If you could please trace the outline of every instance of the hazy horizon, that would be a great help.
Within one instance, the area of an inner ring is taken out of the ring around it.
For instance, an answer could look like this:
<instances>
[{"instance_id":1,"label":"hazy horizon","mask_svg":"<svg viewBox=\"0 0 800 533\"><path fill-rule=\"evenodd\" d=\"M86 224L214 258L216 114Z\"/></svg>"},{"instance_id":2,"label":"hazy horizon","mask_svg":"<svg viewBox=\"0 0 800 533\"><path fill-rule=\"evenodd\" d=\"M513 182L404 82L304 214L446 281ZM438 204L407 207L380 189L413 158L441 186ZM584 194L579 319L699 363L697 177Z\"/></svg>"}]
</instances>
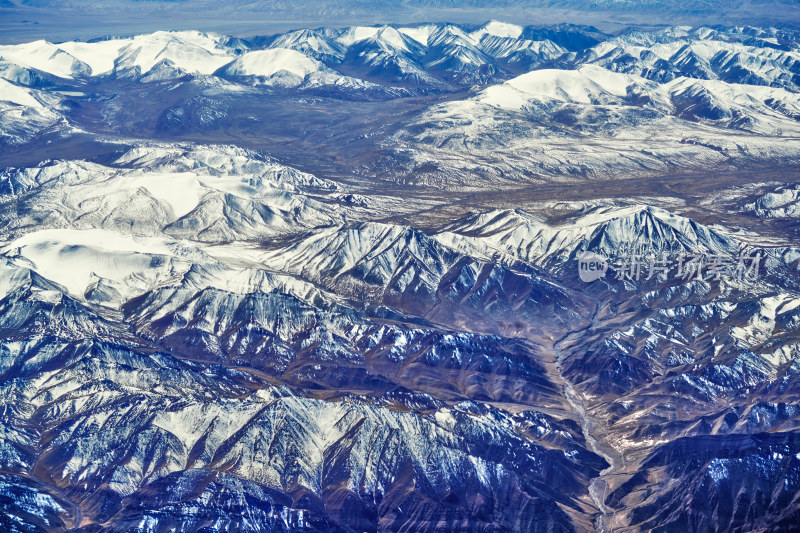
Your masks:
<instances>
[{"instance_id":1,"label":"hazy horizon","mask_svg":"<svg viewBox=\"0 0 800 533\"><path fill-rule=\"evenodd\" d=\"M1 0L0 5L0 43L11 44L40 39L54 41L85 40L107 36L125 36L156 31L201 30L243 37L273 34L301 28L384 24L407 24L448 22L466 24L480 24L492 19L523 25L549 25L563 23L591 25L609 33L633 26L692 25L798 25L800 13L789 1L739 3L717 2L713 5L690 2L680 2L670 6L663 2L609 2L594 8L588 2L548 0L496 3L490 6L488 2L452 2L445 8L438 2L404 2L399 5L387 2L326 2L313 4L270 2L260 3L244 1L210 2L205 0L163 1L114 0L79 3L66 1L48 2Z\"/></svg>"}]
</instances>

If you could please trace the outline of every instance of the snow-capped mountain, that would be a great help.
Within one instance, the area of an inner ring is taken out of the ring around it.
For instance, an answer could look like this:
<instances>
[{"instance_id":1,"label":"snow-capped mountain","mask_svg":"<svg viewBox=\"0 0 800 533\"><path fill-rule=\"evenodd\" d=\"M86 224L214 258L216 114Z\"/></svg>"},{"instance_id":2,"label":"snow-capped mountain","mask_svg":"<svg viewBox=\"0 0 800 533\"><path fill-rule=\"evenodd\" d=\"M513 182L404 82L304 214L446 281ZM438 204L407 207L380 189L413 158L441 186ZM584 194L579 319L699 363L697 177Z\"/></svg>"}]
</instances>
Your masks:
<instances>
[{"instance_id":1,"label":"snow-capped mountain","mask_svg":"<svg viewBox=\"0 0 800 533\"><path fill-rule=\"evenodd\" d=\"M469 216L455 222L436 238L470 255L479 255L506 262L520 261L534 265L547 265L550 269L558 270L587 250L610 258L638 249L653 253L661 250L676 254L735 254L739 247L735 240L688 219L652 206L633 205L622 208L595 208L587 211L576 222L554 227L541 218L519 210L511 211L501 210Z\"/></svg>"},{"instance_id":2,"label":"snow-capped mountain","mask_svg":"<svg viewBox=\"0 0 800 533\"><path fill-rule=\"evenodd\" d=\"M353 90L359 89L368 90L373 84L359 79L341 75L318 61L295 50L278 48L252 51L245 53L215 73L217 76L233 80L243 81L249 84L262 85L277 87L299 87L331 86L346 87Z\"/></svg>"},{"instance_id":3,"label":"snow-capped mountain","mask_svg":"<svg viewBox=\"0 0 800 533\"><path fill-rule=\"evenodd\" d=\"M124 154L109 167L86 162L55 161L40 167L10 170L0 177L4 191L18 198L25 214L17 216L13 224L20 226L34 225L41 229L70 227L78 229L93 228L113 230L136 235L164 234L174 236L187 235L211 242L271 236L303 227L314 227L342 220L336 208L303 191L321 191L323 195L338 189L337 185L277 164L257 159L243 150L225 147L214 150L177 147L135 148Z\"/></svg>"},{"instance_id":4,"label":"snow-capped mountain","mask_svg":"<svg viewBox=\"0 0 800 533\"><path fill-rule=\"evenodd\" d=\"M747 204L742 209L746 211L752 212L758 216L770 218L795 218L800 216L800 188L788 186L783 186L772 192L766 193L751 203Z\"/></svg>"},{"instance_id":5,"label":"snow-capped mountain","mask_svg":"<svg viewBox=\"0 0 800 533\"><path fill-rule=\"evenodd\" d=\"M797 86L794 74L799 56L791 40L777 30L745 31L741 28L717 30L708 28L670 28L653 33L632 32L607 40L578 54L574 62L581 64L593 63L615 71L632 73L657 81L664 82L680 77L684 77L785 88L797 92Z\"/></svg>"},{"instance_id":6,"label":"snow-capped mountain","mask_svg":"<svg viewBox=\"0 0 800 533\"><path fill-rule=\"evenodd\" d=\"M0 78L0 144L13 145L21 144L29 141L46 130L53 130L68 129L66 122L58 111L61 99L57 95L18 85Z\"/></svg>"},{"instance_id":7,"label":"snow-capped mountain","mask_svg":"<svg viewBox=\"0 0 800 533\"><path fill-rule=\"evenodd\" d=\"M281 71L302 78L311 73L317 72L323 68L321 63L310 58L299 52L289 49L273 48L271 49L247 52L225 67L224 73L230 76L240 76L269 77Z\"/></svg>"},{"instance_id":8,"label":"snow-capped mountain","mask_svg":"<svg viewBox=\"0 0 800 533\"><path fill-rule=\"evenodd\" d=\"M40 41L0 47L0 529L12 531L689 531L793 531L800 492L800 379L800 107L796 63L800 33L789 28L673 27L605 34L590 26L528 26L494 20L478 26L442 23L327 27L245 38L189 31L56 43Z\"/></svg>"},{"instance_id":9,"label":"snow-capped mountain","mask_svg":"<svg viewBox=\"0 0 800 533\"><path fill-rule=\"evenodd\" d=\"M623 106L619 113L630 110L632 114L639 113L641 107L664 116L671 115L694 122L704 122L729 128L753 130L757 133L773 132L785 128L796 128L800 109L797 94L788 90L681 77L664 84L658 84L635 75L623 74L586 64L575 70L549 69L536 70L488 88L469 101L507 110L520 111L529 107L533 113L539 108L552 109L564 104L578 104L590 109L597 106ZM465 104L453 103L452 107L458 111Z\"/></svg>"},{"instance_id":10,"label":"snow-capped mountain","mask_svg":"<svg viewBox=\"0 0 800 533\"><path fill-rule=\"evenodd\" d=\"M54 44L42 40L21 45L0 47L0 57L21 67L35 69L65 79L94 77L115 74L119 76L144 76L155 68L171 67L179 71L188 73L209 74L230 60L230 53L224 45L222 36L205 34L198 32L158 32L127 39L115 39L92 42L69 42Z\"/></svg>"},{"instance_id":11,"label":"snow-capped mountain","mask_svg":"<svg viewBox=\"0 0 800 533\"><path fill-rule=\"evenodd\" d=\"M554 67L574 69L581 65L592 64L663 83L681 77L768 86L793 90L798 59L795 35L785 30L734 27L725 29L673 27L652 32L630 31L614 36L578 26L524 27L495 20L478 27L464 27L452 24L361 26L296 30L276 36L241 39L203 32L161 32L133 37L86 42L74 41L54 44L43 40L19 45L0 46L4 77L22 83L35 82L37 72L67 80L111 76L151 81L188 75L240 72L244 76L270 76L281 70L304 76L326 66L345 75L359 74L371 80L443 89L442 84L464 86L479 81L500 81L535 68ZM280 50L294 50L298 55Z\"/></svg>"},{"instance_id":12,"label":"snow-capped mountain","mask_svg":"<svg viewBox=\"0 0 800 533\"><path fill-rule=\"evenodd\" d=\"M293 216L336 212L345 186L276 164L245 150L222 146L141 144L104 165L82 161L59 161L6 171L2 180L5 197L16 199L16 217L8 216L3 249L3 349L4 395L14 395L16 410L4 413L7 431L3 441L4 493L24 495L4 513L49 528L101 521L123 527L202 526L225 501L214 522L229 528L344 528L358 521L368 528L378 520L417 526L431 517L457 512L466 522L524 530L542 522L564 530L583 530L597 511L587 488L605 467L656 469L668 452L646 436L661 429L653 391L675 391L714 421L718 396L739 402L743 388L795 383L800 296L766 279L759 285L714 284L713 278L681 284L659 278L620 302L618 294L632 289L610 275L599 294L576 285L574 268L583 249L606 254L647 245L683 253L734 254L747 243L666 210L639 205L585 209L557 224L525 211L494 211L463 217L435 231L378 222L357 222L382 204L342 212L344 225L317 218L310 233L298 219L249 218L247 229L212 239L193 213L213 198L248 198L273 210L276 198L303 197L303 208ZM591 444L578 427L590 416L615 418L605 445ZM576 396L563 396L564 379L588 396L623 396L587 415ZM626 484L609 493L605 521L642 519L613 511L634 496ZM667 436L693 440L694 432L679 425L670 426ZM766 453L766 444L738 452L753 462ZM485 514L486 505L525 512ZM773 258L791 267L791 249ZM708 455L709 468L729 455ZM233 202L209 212L232 213ZM36 464L35 477L18 477ZM137 208L137 194L151 202ZM446 503L421 505L417 498ZM641 297L647 310L634 311ZM649 423L630 425L644 415Z\"/></svg>"}]
</instances>

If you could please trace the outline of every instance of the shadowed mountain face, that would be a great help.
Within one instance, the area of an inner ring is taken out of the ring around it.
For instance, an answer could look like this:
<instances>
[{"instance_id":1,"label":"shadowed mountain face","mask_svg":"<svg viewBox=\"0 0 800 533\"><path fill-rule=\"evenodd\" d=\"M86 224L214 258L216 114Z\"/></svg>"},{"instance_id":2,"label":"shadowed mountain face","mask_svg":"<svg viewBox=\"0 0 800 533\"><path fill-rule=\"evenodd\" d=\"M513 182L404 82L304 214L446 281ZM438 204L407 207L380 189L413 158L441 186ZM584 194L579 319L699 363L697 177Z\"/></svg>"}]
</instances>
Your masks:
<instances>
[{"instance_id":1,"label":"shadowed mountain face","mask_svg":"<svg viewBox=\"0 0 800 533\"><path fill-rule=\"evenodd\" d=\"M785 27L674 27L606 33L590 26L522 26L494 21L481 25L442 24L324 27L244 39L215 33L163 32L95 41L31 42L0 48L0 530L29 532L459 531L793 531L800 528L800 247L798 176L800 97L798 32Z\"/></svg>"}]
</instances>

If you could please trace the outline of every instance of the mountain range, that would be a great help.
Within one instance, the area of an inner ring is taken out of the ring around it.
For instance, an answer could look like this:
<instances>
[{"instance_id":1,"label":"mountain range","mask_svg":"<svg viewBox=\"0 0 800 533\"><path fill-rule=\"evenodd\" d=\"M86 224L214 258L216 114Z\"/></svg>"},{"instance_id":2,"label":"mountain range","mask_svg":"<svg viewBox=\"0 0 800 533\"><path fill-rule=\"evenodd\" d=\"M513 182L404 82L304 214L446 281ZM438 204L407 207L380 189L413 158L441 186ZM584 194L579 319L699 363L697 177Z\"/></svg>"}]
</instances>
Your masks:
<instances>
[{"instance_id":1,"label":"mountain range","mask_svg":"<svg viewBox=\"0 0 800 533\"><path fill-rule=\"evenodd\" d=\"M53 43L42 40L0 47L0 529L17 532L306 531L794 531L800 523L800 188L800 33L792 28L742 26L631 28L610 34L588 25L524 26L492 20L482 25L439 23L311 28L253 37L186 31ZM579 274L588 251L607 262L603 275L587 283Z\"/></svg>"}]
</instances>

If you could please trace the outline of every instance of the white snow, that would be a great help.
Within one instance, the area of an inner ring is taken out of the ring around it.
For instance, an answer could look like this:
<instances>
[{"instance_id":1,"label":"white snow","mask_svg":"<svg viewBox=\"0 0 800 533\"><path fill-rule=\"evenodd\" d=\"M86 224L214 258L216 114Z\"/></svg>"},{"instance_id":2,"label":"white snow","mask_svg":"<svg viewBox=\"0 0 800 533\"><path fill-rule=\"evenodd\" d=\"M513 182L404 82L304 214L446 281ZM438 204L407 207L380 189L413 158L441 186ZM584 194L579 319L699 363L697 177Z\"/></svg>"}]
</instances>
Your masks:
<instances>
[{"instance_id":1,"label":"white snow","mask_svg":"<svg viewBox=\"0 0 800 533\"><path fill-rule=\"evenodd\" d=\"M157 278L161 274L152 264L153 255L172 255L172 248L166 239L134 237L100 229L77 230L73 229L48 229L29 233L12 242L1 251L6 254L15 250L32 264L34 270L43 276L63 286L73 295L81 296L96 276L121 282L133 274Z\"/></svg>"},{"instance_id":2,"label":"white snow","mask_svg":"<svg viewBox=\"0 0 800 533\"><path fill-rule=\"evenodd\" d=\"M381 27L374 27L354 26L346 29L337 39L337 41L346 46L350 46L357 42L359 42L376 36L381 29Z\"/></svg>"},{"instance_id":3,"label":"white snow","mask_svg":"<svg viewBox=\"0 0 800 533\"><path fill-rule=\"evenodd\" d=\"M194 31L162 32L136 36L131 39L117 39L90 43L75 41L53 44L43 40L16 45L0 46L0 57L23 67L34 68L64 78L73 78L82 69L87 70L86 74L95 76L111 72L118 61L120 67L139 67L142 73L146 73L163 60L168 60L181 70L193 73L210 74L235 58L227 50L220 46L218 37Z\"/></svg>"},{"instance_id":4,"label":"white snow","mask_svg":"<svg viewBox=\"0 0 800 533\"><path fill-rule=\"evenodd\" d=\"M0 77L0 101L4 101L23 106L42 109L44 106L32 96L32 91L28 89L15 85Z\"/></svg>"},{"instance_id":5,"label":"white snow","mask_svg":"<svg viewBox=\"0 0 800 533\"><path fill-rule=\"evenodd\" d=\"M407 47L400 32L394 28L386 26L376 36L377 39L397 50L407 50Z\"/></svg>"},{"instance_id":6,"label":"white snow","mask_svg":"<svg viewBox=\"0 0 800 533\"><path fill-rule=\"evenodd\" d=\"M303 77L311 73L324 69L323 64L295 50L280 48L271 49L249 52L236 59L228 68L228 72L235 75L248 76L271 76L281 71L285 71L298 76Z\"/></svg>"},{"instance_id":7,"label":"white snow","mask_svg":"<svg viewBox=\"0 0 800 533\"><path fill-rule=\"evenodd\" d=\"M407 27L399 28L398 31L423 45L427 46L429 38L435 28L433 25L425 25L424 26L414 27Z\"/></svg>"},{"instance_id":8,"label":"white snow","mask_svg":"<svg viewBox=\"0 0 800 533\"><path fill-rule=\"evenodd\" d=\"M144 173L126 180L126 185L135 187L140 186L146 188L153 196L171 207L175 218L179 218L187 214L195 208L206 191L198 178L194 173L188 172L184 173Z\"/></svg>"},{"instance_id":9,"label":"white snow","mask_svg":"<svg viewBox=\"0 0 800 533\"><path fill-rule=\"evenodd\" d=\"M91 75L96 76L110 72L114 67L114 63L123 47L131 42L130 40L109 40L91 43L88 43L76 41L61 43L58 47L88 65L91 69Z\"/></svg>"},{"instance_id":10,"label":"white snow","mask_svg":"<svg viewBox=\"0 0 800 533\"><path fill-rule=\"evenodd\" d=\"M599 95L626 96L628 87L640 81L629 75L616 73L599 67L587 65L577 70L544 69L531 72L517 77L502 84L493 86L483 91L477 98L482 103L506 109L520 109L533 100L557 100L569 102L589 104Z\"/></svg>"},{"instance_id":11,"label":"white snow","mask_svg":"<svg viewBox=\"0 0 800 533\"><path fill-rule=\"evenodd\" d=\"M523 30L523 27L513 24L492 20L474 32L469 35L479 42L485 35L508 38L519 38Z\"/></svg>"},{"instance_id":12,"label":"white snow","mask_svg":"<svg viewBox=\"0 0 800 533\"><path fill-rule=\"evenodd\" d=\"M164 60L168 60L177 68L189 73L210 74L231 61L234 57L220 47L218 42L213 36L194 31L184 32L157 32L150 34L137 36L126 46L121 50L120 62L122 66L139 67L142 73L147 73L157 64Z\"/></svg>"},{"instance_id":13,"label":"white snow","mask_svg":"<svg viewBox=\"0 0 800 533\"><path fill-rule=\"evenodd\" d=\"M22 44L0 46L0 57L24 67L34 68L63 78L72 78L79 60L54 44L41 40Z\"/></svg>"}]
</instances>

